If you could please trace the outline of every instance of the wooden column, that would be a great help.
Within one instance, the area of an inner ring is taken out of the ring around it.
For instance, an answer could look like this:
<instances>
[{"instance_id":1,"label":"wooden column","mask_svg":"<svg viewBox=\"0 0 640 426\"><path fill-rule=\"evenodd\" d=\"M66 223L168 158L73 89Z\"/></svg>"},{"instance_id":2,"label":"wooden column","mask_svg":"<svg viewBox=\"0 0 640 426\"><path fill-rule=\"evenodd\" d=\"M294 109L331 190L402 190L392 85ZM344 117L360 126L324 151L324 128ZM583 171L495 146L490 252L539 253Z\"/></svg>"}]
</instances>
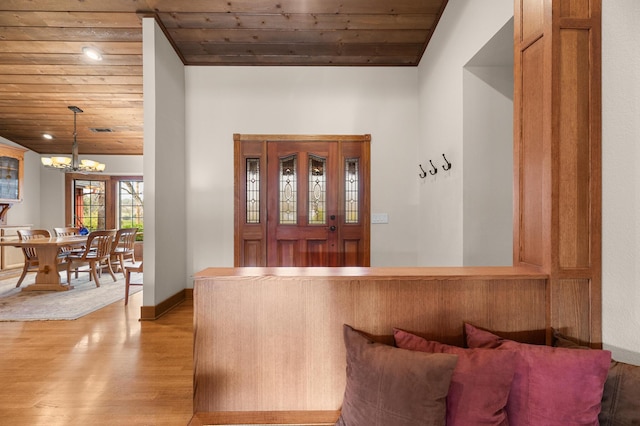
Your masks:
<instances>
[{"instance_id":1,"label":"wooden column","mask_svg":"<svg viewBox=\"0 0 640 426\"><path fill-rule=\"evenodd\" d=\"M594 347L601 346L601 51L601 0L515 0L514 35L514 70L515 74L514 115L514 265L536 265L550 276L547 288L547 324Z\"/></svg>"}]
</instances>

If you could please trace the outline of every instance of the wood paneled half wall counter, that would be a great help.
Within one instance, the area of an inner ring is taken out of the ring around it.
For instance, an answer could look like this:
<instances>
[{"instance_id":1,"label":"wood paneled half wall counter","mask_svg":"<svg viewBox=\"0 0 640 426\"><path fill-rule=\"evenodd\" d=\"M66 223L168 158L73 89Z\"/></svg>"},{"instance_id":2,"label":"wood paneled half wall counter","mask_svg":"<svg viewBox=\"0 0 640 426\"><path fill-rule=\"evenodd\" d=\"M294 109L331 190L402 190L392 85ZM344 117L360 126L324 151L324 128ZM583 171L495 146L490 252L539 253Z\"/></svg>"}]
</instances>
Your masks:
<instances>
[{"instance_id":1,"label":"wood paneled half wall counter","mask_svg":"<svg viewBox=\"0 0 640 426\"><path fill-rule=\"evenodd\" d=\"M373 336L378 340L391 344L394 326L445 343L464 346L463 326L465 322L498 332L507 337L524 342L544 344L549 337L547 275L536 269L521 267L454 267L448 268L209 268L196 274L194 287L194 415L191 424L274 423L287 424L287 418L297 424L329 424L336 419L343 399L346 376L346 356L343 339L343 324L348 324Z\"/></svg>"}]
</instances>

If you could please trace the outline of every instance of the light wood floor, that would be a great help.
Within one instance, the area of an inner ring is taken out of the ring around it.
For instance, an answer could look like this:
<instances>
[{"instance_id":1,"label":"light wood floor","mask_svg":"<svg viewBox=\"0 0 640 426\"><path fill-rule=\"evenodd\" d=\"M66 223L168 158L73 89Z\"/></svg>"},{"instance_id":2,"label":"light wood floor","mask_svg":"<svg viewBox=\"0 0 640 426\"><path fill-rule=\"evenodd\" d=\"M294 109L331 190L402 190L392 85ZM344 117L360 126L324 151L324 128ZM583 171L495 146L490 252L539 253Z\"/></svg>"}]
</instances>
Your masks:
<instances>
[{"instance_id":1,"label":"light wood floor","mask_svg":"<svg viewBox=\"0 0 640 426\"><path fill-rule=\"evenodd\" d=\"M156 321L138 321L142 299L141 292L131 296L128 307L121 301L74 321L0 322L0 425L141 425L166 426L186 425L192 416L193 344L193 305L190 299Z\"/></svg>"}]
</instances>

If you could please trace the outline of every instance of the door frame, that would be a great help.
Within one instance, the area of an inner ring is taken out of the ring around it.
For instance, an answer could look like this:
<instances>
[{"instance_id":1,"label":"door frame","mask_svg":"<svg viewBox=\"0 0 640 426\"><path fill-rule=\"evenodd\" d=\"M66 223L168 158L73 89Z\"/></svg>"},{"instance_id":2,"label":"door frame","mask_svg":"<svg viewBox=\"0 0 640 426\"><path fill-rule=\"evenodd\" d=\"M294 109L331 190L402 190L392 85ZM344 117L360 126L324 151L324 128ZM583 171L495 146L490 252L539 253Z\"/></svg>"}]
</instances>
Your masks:
<instances>
[{"instance_id":1,"label":"door frame","mask_svg":"<svg viewBox=\"0 0 640 426\"><path fill-rule=\"evenodd\" d=\"M366 262L365 266L369 266L370 260L370 144L371 134L355 135L301 135L279 134L272 135L266 134L234 134L234 267L245 266L267 266L267 236L268 229L267 206L267 146L269 142L362 142L366 148L362 150L362 184L361 193L363 253ZM259 181L264 184L259 185L259 194L260 200L258 214L261 219L258 223L248 224L243 213L246 209L246 202L247 186L246 169L247 159L260 159Z\"/></svg>"}]
</instances>

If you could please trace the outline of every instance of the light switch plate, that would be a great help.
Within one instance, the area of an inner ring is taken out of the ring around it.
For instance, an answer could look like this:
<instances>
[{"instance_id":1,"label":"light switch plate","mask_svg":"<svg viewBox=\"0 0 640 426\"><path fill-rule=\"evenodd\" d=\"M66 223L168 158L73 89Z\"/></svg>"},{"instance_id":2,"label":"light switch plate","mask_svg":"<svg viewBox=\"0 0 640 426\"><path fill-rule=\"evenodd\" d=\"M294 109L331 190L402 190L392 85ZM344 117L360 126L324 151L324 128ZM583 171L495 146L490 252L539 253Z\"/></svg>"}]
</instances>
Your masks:
<instances>
[{"instance_id":1,"label":"light switch plate","mask_svg":"<svg viewBox=\"0 0 640 426\"><path fill-rule=\"evenodd\" d=\"M373 224L377 224L388 223L388 214L386 213L372 213L371 218L371 223Z\"/></svg>"}]
</instances>

